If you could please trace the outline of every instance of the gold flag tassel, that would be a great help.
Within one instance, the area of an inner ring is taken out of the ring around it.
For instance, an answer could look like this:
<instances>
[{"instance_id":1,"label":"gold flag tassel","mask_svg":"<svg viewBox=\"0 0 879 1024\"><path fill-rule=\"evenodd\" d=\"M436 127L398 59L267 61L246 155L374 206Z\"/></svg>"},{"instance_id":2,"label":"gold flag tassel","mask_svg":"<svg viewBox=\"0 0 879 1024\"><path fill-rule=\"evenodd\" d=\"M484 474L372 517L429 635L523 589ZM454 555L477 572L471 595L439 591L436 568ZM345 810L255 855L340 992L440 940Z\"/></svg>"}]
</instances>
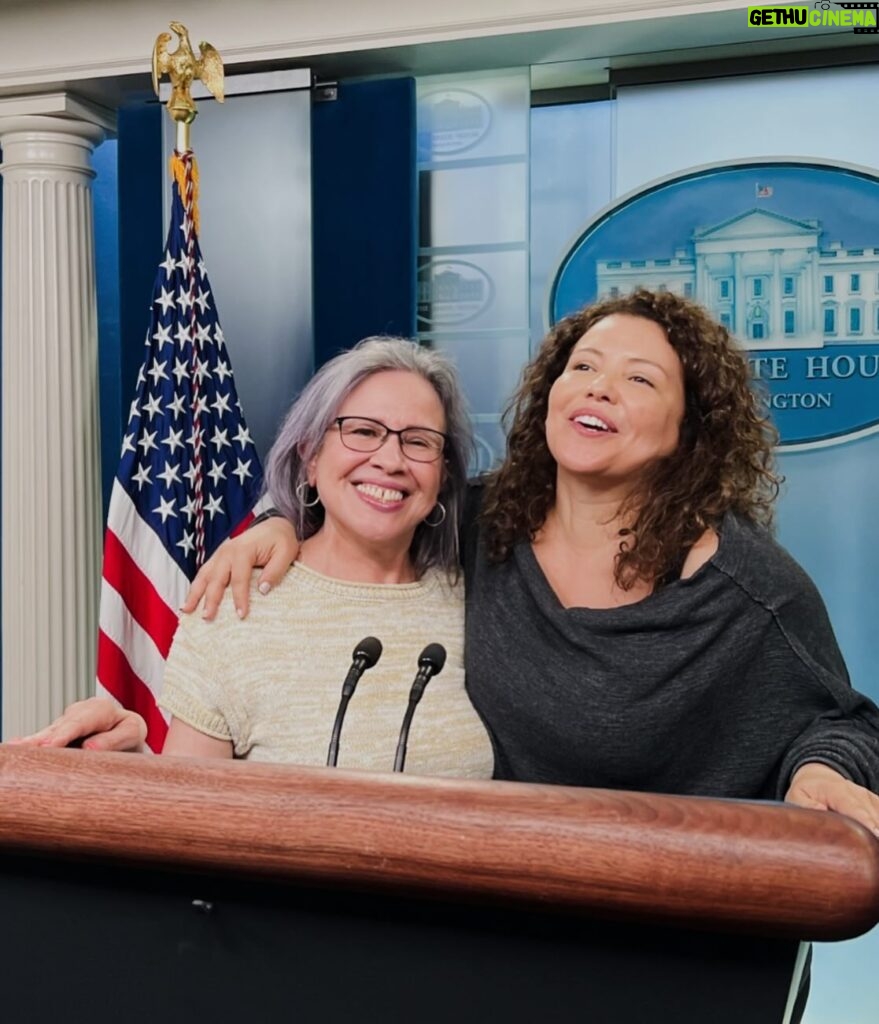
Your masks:
<instances>
[{"instance_id":1,"label":"gold flag tassel","mask_svg":"<svg viewBox=\"0 0 879 1024\"><path fill-rule=\"evenodd\" d=\"M198 166L194 154L190 154L188 158L190 162L190 169L188 179L186 164L180 152L175 151L170 160L171 175L176 183L184 208L190 215L195 228L196 235L200 235L200 223L198 203L199 195L199 175ZM191 185L191 196L186 191Z\"/></svg>"}]
</instances>

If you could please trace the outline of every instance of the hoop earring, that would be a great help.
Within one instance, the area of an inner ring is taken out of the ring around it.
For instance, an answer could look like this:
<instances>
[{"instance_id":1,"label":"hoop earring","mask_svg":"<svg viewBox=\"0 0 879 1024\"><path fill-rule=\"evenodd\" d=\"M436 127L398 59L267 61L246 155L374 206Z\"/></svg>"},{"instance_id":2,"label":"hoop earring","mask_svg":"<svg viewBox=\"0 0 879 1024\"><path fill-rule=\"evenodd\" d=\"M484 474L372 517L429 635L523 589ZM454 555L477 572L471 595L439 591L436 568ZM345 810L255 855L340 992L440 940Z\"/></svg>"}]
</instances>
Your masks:
<instances>
[{"instance_id":1,"label":"hoop earring","mask_svg":"<svg viewBox=\"0 0 879 1024\"><path fill-rule=\"evenodd\" d=\"M315 498L310 502L306 500L306 491L310 486L306 481L302 481L296 486L295 491L296 496L304 508L310 508L314 507L320 503L320 498L316 488L313 488L315 492Z\"/></svg>"},{"instance_id":2,"label":"hoop earring","mask_svg":"<svg viewBox=\"0 0 879 1024\"><path fill-rule=\"evenodd\" d=\"M430 515L437 509L439 509L439 517L435 522L431 522L428 515L423 521L426 526L433 528L440 526L446 520L446 508L439 500L429 514Z\"/></svg>"}]
</instances>

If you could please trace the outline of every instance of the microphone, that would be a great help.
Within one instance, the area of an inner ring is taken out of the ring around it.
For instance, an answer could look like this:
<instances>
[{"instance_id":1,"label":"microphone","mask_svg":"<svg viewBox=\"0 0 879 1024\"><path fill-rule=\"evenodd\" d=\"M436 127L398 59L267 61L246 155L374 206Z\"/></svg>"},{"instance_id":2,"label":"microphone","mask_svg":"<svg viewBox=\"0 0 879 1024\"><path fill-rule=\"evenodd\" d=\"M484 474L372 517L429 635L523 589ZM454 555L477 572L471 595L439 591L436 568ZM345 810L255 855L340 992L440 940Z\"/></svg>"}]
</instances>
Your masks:
<instances>
[{"instance_id":1,"label":"microphone","mask_svg":"<svg viewBox=\"0 0 879 1024\"><path fill-rule=\"evenodd\" d=\"M349 701L363 672L372 667L378 662L382 652L382 644L376 637L368 636L358 643L353 652L351 665L342 686L342 692L332 732L327 759L327 766L336 766L337 762L341 729Z\"/></svg>"},{"instance_id":2,"label":"microphone","mask_svg":"<svg viewBox=\"0 0 879 1024\"><path fill-rule=\"evenodd\" d=\"M404 767L409 732L415 709L422 696L427 685L431 678L441 672L446 660L446 650L441 644L431 643L424 648L418 659L418 671L410 691L408 706L404 717L399 736L393 772L402 772Z\"/></svg>"}]
</instances>

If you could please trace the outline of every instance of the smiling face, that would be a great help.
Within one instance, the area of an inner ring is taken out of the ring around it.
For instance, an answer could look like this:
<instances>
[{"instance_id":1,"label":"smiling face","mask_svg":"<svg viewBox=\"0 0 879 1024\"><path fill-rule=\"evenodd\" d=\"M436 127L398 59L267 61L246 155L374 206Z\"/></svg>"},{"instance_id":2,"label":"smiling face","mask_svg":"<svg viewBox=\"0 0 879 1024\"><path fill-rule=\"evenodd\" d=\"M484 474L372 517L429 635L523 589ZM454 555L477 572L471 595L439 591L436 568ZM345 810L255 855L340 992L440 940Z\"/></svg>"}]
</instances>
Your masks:
<instances>
[{"instance_id":1,"label":"smiling face","mask_svg":"<svg viewBox=\"0 0 879 1024\"><path fill-rule=\"evenodd\" d=\"M390 434L378 450L368 453L353 451L343 445L337 425L328 430L318 453L308 465L308 482L317 489L326 513L323 530L365 549L379 547L386 551L408 552L416 528L434 508L443 479L444 465L442 457L430 463L413 461L403 454L398 436ZM390 370L372 374L354 388L336 412L338 416L354 416L377 420L396 431L411 427L425 427L444 433L446 424L441 400L431 384L419 375L408 371Z\"/></svg>"},{"instance_id":2,"label":"smiling face","mask_svg":"<svg viewBox=\"0 0 879 1024\"><path fill-rule=\"evenodd\" d=\"M633 485L645 469L676 450L685 408L683 368L662 327L648 319L628 314L612 314L596 323L575 343L565 368L550 390L546 423L547 445L557 464L560 482L566 475L603 485Z\"/></svg>"}]
</instances>

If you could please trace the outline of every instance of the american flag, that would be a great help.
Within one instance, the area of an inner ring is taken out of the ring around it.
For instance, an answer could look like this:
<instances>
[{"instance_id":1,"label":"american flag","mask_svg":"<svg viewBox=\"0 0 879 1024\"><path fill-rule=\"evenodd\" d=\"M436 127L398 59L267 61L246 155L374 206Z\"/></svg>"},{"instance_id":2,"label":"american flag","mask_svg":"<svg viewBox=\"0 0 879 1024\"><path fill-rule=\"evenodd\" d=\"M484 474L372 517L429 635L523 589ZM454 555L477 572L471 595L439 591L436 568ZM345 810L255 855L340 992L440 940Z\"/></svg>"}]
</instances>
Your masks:
<instances>
[{"instance_id":1,"label":"american flag","mask_svg":"<svg viewBox=\"0 0 879 1024\"><path fill-rule=\"evenodd\" d=\"M96 685L147 720L149 747L160 751L168 727L157 705L165 663L178 622L178 609L199 566L226 537L249 524L262 489L262 469L238 402L228 354L197 237L196 172L191 152L172 158L173 183L172 216L163 260L158 266L145 349L111 497L105 538Z\"/></svg>"}]
</instances>

